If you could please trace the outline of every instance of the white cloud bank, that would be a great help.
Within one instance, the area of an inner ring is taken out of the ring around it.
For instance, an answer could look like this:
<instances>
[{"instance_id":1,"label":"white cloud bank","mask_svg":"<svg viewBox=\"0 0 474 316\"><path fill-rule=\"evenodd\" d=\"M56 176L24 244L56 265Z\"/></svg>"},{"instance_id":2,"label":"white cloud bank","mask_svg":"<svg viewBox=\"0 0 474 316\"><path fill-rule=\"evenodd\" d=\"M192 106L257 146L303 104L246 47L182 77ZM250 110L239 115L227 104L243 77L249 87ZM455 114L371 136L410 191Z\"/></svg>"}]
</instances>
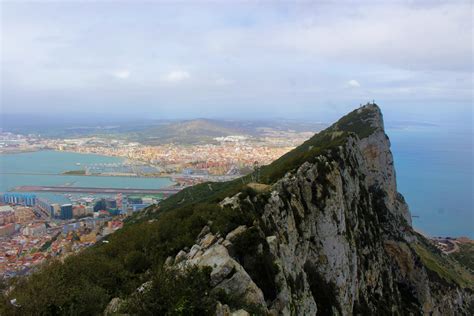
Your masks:
<instances>
[{"instance_id":1,"label":"white cloud bank","mask_svg":"<svg viewBox=\"0 0 474 316\"><path fill-rule=\"evenodd\" d=\"M181 70L174 70L176 71L172 71L162 77L162 80L166 82L172 83L176 83L184 81L191 78L191 76L189 72Z\"/></svg>"},{"instance_id":2,"label":"white cloud bank","mask_svg":"<svg viewBox=\"0 0 474 316\"><path fill-rule=\"evenodd\" d=\"M229 79L223 78L219 78L215 80L215 84L219 86L226 86L230 85L234 83L234 81Z\"/></svg>"},{"instance_id":3,"label":"white cloud bank","mask_svg":"<svg viewBox=\"0 0 474 316\"><path fill-rule=\"evenodd\" d=\"M269 2L243 2L221 5L216 2L193 6L186 4L163 5L158 2L145 2L138 4L99 4L97 0L86 6L77 4L78 10L59 2L20 5L9 2L3 6L1 35L2 49L0 56L2 103L14 111L47 110L54 99L57 104L71 104L71 108L96 110L98 102L106 109L128 108L131 103L140 103L144 109L150 104L169 104L177 111L190 104L199 104L214 114L216 108L230 110L247 105L251 111L258 107L263 114L280 105L282 115L299 104L301 113L315 109L315 105L342 104L349 106L374 98L382 103L402 104L408 112L417 104L427 106L437 103L443 106L449 102L471 105L472 99L472 9L469 1L387 1L380 3L369 1L354 2L342 0L337 2L325 1L306 1L276 5Z\"/></svg>"},{"instance_id":4,"label":"white cloud bank","mask_svg":"<svg viewBox=\"0 0 474 316\"><path fill-rule=\"evenodd\" d=\"M361 86L359 82L357 80L351 79L353 80L349 80L347 84L351 87L357 88Z\"/></svg>"},{"instance_id":5,"label":"white cloud bank","mask_svg":"<svg viewBox=\"0 0 474 316\"><path fill-rule=\"evenodd\" d=\"M121 71L117 71L113 73L114 76L119 79L127 79L129 78L131 73L130 72L129 70L119 70Z\"/></svg>"}]
</instances>

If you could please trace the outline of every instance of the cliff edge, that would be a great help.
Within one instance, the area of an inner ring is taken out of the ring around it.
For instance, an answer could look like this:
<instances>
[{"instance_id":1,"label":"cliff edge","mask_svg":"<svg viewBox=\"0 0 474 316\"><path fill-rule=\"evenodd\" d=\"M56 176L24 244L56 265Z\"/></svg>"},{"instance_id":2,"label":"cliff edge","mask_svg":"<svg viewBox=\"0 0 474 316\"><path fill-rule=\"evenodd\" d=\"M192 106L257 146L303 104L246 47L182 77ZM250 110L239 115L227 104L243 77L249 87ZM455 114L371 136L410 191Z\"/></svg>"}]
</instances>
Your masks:
<instances>
[{"instance_id":1,"label":"cliff edge","mask_svg":"<svg viewBox=\"0 0 474 316\"><path fill-rule=\"evenodd\" d=\"M402 195L397 192L395 171L389 140L385 133L381 111L377 105L369 104L354 111L297 149L297 155L306 157L303 162L274 183L248 185L252 193L239 193L222 201L219 206L238 212L256 212L258 216L251 227L241 226L223 238L208 234L187 252L180 252L174 260L180 265L195 264L213 267L216 285L230 295L238 295L244 305L231 307L258 306L262 312L274 315L372 315L388 314L467 315L472 311L472 276L435 250L426 239L412 230L410 213ZM282 164L298 160L290 153L261 171L263 177ZM322 138L335 144L314 156L305 154L323 145L319 143ZM212 245L203 245L203 240L215 240ZM223 259L223 265L212 263Z\"/></svg>"},{"instance_id":2,"label":"cliff edge","mask_svg":"<svg viewBox=\"0 0 474 316\"><path fill-rule=\"evenodd\" d=\"M49 311L85 314L107 313L147 314L282 315L472 315L474 311L474 276L458 263L442 253L412 228L410 212L402 195L397 191L395 170L389 139L385 133L382 113L376 104L368 104L350 113L331 126L272 163L243 178L223 183L206 183L188 188L132 218L124 228L110 236L109 242L67 258L64 263L53 263L28 278L12 286L8 293L8 299L15 299L16 305L4 308L3 314L43 314Z\"/></svg>"}]
</instances>

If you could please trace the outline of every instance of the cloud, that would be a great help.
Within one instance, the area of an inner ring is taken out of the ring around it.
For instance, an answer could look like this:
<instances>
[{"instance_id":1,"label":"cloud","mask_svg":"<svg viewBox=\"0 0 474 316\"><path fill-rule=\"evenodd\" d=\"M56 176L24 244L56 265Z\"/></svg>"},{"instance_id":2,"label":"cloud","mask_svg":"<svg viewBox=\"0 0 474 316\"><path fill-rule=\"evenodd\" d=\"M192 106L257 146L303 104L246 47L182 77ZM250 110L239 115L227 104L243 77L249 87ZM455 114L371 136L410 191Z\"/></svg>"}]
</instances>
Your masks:
<instances>
[{"instance_id":1,"label":"cloud","mask_svg":"<svg viewBox=\"0 0 474 316\"><path fill-rule=\"evenodd\" d=\"M395 2L384 5L360 5L349 12L345 6L328 6L324 16L317 16L310 11L298 21L290 21L267 34L268 41L280 49L286 47L287 50L331 61L375 65L381 65L410 70L443 70L468 71L472 62L472 25L470 21L470 7L468 3L456 2L428 6L418 5L418 6Z\"/></svg>"},{"instance_id":2,"label":"cloud","mask_svg":"<svg viewBox=\"0 0 474 316\"><path fill-rule=\"evenodd\" d=\"M353 80L350 80L346 83L351 87L357 88L361 86L359 82L357 80L351 79Z\"/></svg>"},{"instance_id":3,"label":"cloud","mask_svg":"<svg viewBox=\"0 0 474 316\"><path fill-rule=\"evenodd\" d=\"M191 76L187 71L177 70L173 71L172 71L162 77L163 80L167 82L174 83L184 81L190 78Z\"/></svg>"},{"instance_id":4,"label":"cloud","mask_svg":"<svg viewBox=\"0 0 474 316\"><path fill-rule=\"evenodd\" d=\"M113 73L114 76L119 79L128 79L130 75L130 71L128 70L119 70L121 71L117 71Z\"/></svg>"},{"instance_id":5,"label":"cloud","mask_svg":"<svg viewBox=\"0 0 474 316\"><path fill-rule=\"evenodd\" d=\"M276 5L265 2L239 2L233 5L203 4L192 6L180 4L164 5L154 1L135 5L110 3L104 11L103 4L95 1L86 6L78 4L79 10L59 2L15 5L10 1L4 7L1 32L2 52L0 56L2 103L15 109L32 110L39 106L46 112L53 97L59 99L58 104L90 103L89 110L96 111L95 104L100 103L106 108L115 108L115 103L137 103L137 96L142 97L141 106L159 101L170 105L178 113L182 105L201 103L208 108L227 106L226 111L246 105L257 105L262 113L280 105L282 116L289 111L296 113L294 104L301 104L301 112L315 109L315 103L324 105L326 101L334 103L353 104L369 99L398 103L408 100L427 104L450 101L471 105L472 99L472 11L468 2L454 1L448 3L420 0L398 0L375 4L371 1L360 1L356 6L342 0L336 2L318 1ZM178 84L181 89L167 89Z\"/></svg>"},{"instance_id":6,"label":"cloud","mask_svg":"<svg viewBox=\"0 0 474 316\"><path fill-rule=\"evenodd\" d=\"M234 83L234 81L229 79L223 78L219 78L215 80L215 84L219 86L225 86L230 85Z\"/></svg>"}]
</instances>

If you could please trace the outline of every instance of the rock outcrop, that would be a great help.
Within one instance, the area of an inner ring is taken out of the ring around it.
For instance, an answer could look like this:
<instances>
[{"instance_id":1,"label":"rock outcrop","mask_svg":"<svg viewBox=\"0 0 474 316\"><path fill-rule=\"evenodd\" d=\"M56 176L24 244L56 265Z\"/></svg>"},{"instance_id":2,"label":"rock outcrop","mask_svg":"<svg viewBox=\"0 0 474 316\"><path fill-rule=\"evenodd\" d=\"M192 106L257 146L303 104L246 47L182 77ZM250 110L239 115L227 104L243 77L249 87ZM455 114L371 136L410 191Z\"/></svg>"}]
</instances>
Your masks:
<instances>
[{"instance_id":1,"label":"rock outcrop","mask_svg":"<svg viewBox=\"0 0 474 316\"><path fill-rule=\"evenodd\" d=\"M397 190L394 165L389 140L384 131L382 115L377 105L367 105L355 111L325 131L337 137L343 132L348 132L343 144L308 159L273 184L269 190L245 196L241 193L225 198L220 204L221 208L229 208L236 213L251 210L257 215L252 227L238 227L224 238L214 235L207 230L189 251L180 252L174 260L177 266L195 265L212 267L211 279L215 288L237 297L242 306L256 306L263 314L280 315L381 315L385 314L406 315L468 315L473 309L472 280L457 279L454 274L444 274L438 269L455 269L447 259L441 257L435 267L429 265L432 251L427 240L412 229L410 213L403 197ZM231 310L238 311L239 306L220 305L216 314L228 314ZM247 245L247 249L239 249L241 244ZM242 243L241 239L253 242Z\"/></svg>"},{"instance_id":2,"label":"rock outcrop","mask_svg":"<svg viewBox=\"0 0 474 316\"><path fill-rule=\"evenodd\" d=\"M209 233L197 240L188 252L180 252L174 259L175 266L182 268L192 265L196 265L200 267L211 267L211 285L213 285L215 290L220 290L247 306L257 306L266 312L266 305L263 293L259 287L254 283L252 279L241 265L229 254L229 250L232 251L232 241L236 239L241 234L245 233L247 227L243 226L239 226L227 235L225 239Z\"/></svg>"}]
</instances>

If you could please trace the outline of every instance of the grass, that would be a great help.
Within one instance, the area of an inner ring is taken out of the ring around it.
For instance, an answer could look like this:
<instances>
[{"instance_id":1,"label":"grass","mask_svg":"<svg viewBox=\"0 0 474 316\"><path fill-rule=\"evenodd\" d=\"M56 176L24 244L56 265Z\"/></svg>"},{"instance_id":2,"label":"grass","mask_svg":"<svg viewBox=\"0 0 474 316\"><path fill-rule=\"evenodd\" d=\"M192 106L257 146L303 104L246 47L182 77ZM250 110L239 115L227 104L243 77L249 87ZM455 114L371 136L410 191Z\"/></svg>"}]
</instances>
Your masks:
<instances>
[{"instance_id":1,"label":"grass","mask_svg":"<svg viewBox=\"0 0 474 316\"><path fill-rule=\"evenodd\" d=\"M201 301L200 293L210 290L207 285L208 272L194 271L182 277L160 273L163 263L168 256L174 256L179 250L193 245L197 236L205 225L210 225L212 232L224 235L240 225L252 227L235 242L237 257L264 292L265 298L273 300L276 295L275 275L278 271L262 234L262 225L257 224L272 185L288 172L293 172L305 162L314 162L317 156L325 154L344 144L353 132L361 138L370 134L374 129L366 123L379 109L370 107L365 111L353 111L327 130L317 134L300 146L269 165L262 168L256 173L232 181L220 183L205 183L187 188L163 201L156 207L152 207L132 217L122 229L107 237L108 243L100 243L76 255L67 257L64 261L52 261L39 271L26 278L18 278L8 298L16 298L21 308L15 309L0 296L0 315L17 314L30 315L39 314L81 314L92 315L101 313L112 297L132 297L137 287L151 279L160 280L153 289L154 297L144 298L146 305L140 305L141 299L129 308L138 313L149 311L160 313L185 311L206 313L209 309L200 309L214 299ZM444 257L426 244L416 244L415 249L427 269L446 282L458 284L464 287L472 287L474 282L472 276L456 262ZM334 300L335 294L334 284L325 282L323 276L318 275L316 267L305 266L305 270L311 275L310 284L322 312L331 312L333 306L339 308ZM239 192L241 210L220 207L219 202ZM172 304L153 300L155 295L169 297ZM177 296L173 290L175 284L180 290ZM263 253L259 249L259 243L263 245Z\"/></svg>"},{"instance_id":2,"label":"grass","mask_svg":"<svg viewBox=\"0 0 474 316\"><path fill-rule=\"evenodd\" d=\"M425 267L436 274L444 280L450 283L454 283L464 288L474 288L474 276L456 262L452 260L448 257L443 255L433 247L419 243L413 245L414 249L420 258Z\"/></svg>"},{"instance_id":3,"label":"grass","mask_svg":"<svg viewBox=\"0 0 474 316\"><path fill-rule=\"evenodd\" d=\"M271 186L269 185L258 183L249 183L247 186L256 192L261 193L269 192L271 190Z\"/></svg>"},{"instance_id":4,"label":"grass","mask_svg":"<svg viewBox=\"0 0 474 316\"><path fill-rule=\"evenodd\" d=\"M381 113L376 113L379 111L378 107L368 107L363 109L365 110L356 109L340 119L337 123L330 127L332 129L336 128L339 130L355 133L361 139L367 137L373 133L377 129L369 124L368 125L368 121L376 116Z\"/></svg>"},{"instance_id":5,"label":"grass","mask_svg":"<svg viewBox=\"0 0 474 316\"><path fill-rule=\"evenodd\" d=\"M367 122L380 114L377 106L355 110L343 117L337 122L325 130L320 132L293 150L284 155L269 165L262 168L261 173L261 183L271 184L282 177L288 172L294 170L307 161L312 163L316 157L344 144L350 134L356 134L360 139L364 138L372 134L376 129Z\"/></svg>"},{"instance_id":6,"label":"grass","mask_svg":"<svg viewBox=\"0 0 474 316\"><path fill-rule=\"evenodd\" d=\"M287 172L294 171L305 162L314 162L316 157L338 147L343 145L346 141L349 134L345 132L340 133L329 130L325 130L317 134L298 147L279 158L269 165L262 168L260 172L260 182L267 184L272 184L284 176Z\"/></svg>"},{"instance_id":7,"label":"grass","mask_svg":"<svg viewBox=\"0 0 474 316\"><path fill-rule=\"evenodd\" d=\"M69 171L66 171L61 174L65 175L85 175L86 173L86 171L84 170L73 170Z\"/></svg>"},{"instance_id":8,"label":"grass","mask_svg":"<svg viewBox=\"0 0 474 316\"><path fill-rule=\"evenodd\" d=\"M465 267L472 273L474 273L474 243L461 243L460 245L459 243L460 251L451 254L450 256Z\"/></svg>"},{"instance_id":9,"label":"grass","mask_svg":"<svg viewBox=\"0 0 474 316\"><path fill-rule=\"evenodd\" d=\"M316 157L345 144L346 140L352 133L356 134L359 138L364 138L371 134L375 129L368 124L367 121L377 115L378 107L367 107L361 111L357 109L343 117L336 123L327 129L315 135L301 145L284 155L270 164L266 166L261 167L258 172L258 180L256 173L251 174L235 180L217 183L213 182L208 182L196 185L185 189L161 202L159 205L159 213L165 212L178 206L181 207L197 205L203 202L210 203L219 202L226 197L232 196L245 189L246 185L252 182L257 182L262 184L271 185L283 177L287 172L294 171L305 162L314 162ZM135 222L136 218L132 218L131 222ZM150 216L155 218L157 213ZM154 207L148 210L156 210ZM150 215L144 218L149 219Z\"/></svg>"}]
</instances>

